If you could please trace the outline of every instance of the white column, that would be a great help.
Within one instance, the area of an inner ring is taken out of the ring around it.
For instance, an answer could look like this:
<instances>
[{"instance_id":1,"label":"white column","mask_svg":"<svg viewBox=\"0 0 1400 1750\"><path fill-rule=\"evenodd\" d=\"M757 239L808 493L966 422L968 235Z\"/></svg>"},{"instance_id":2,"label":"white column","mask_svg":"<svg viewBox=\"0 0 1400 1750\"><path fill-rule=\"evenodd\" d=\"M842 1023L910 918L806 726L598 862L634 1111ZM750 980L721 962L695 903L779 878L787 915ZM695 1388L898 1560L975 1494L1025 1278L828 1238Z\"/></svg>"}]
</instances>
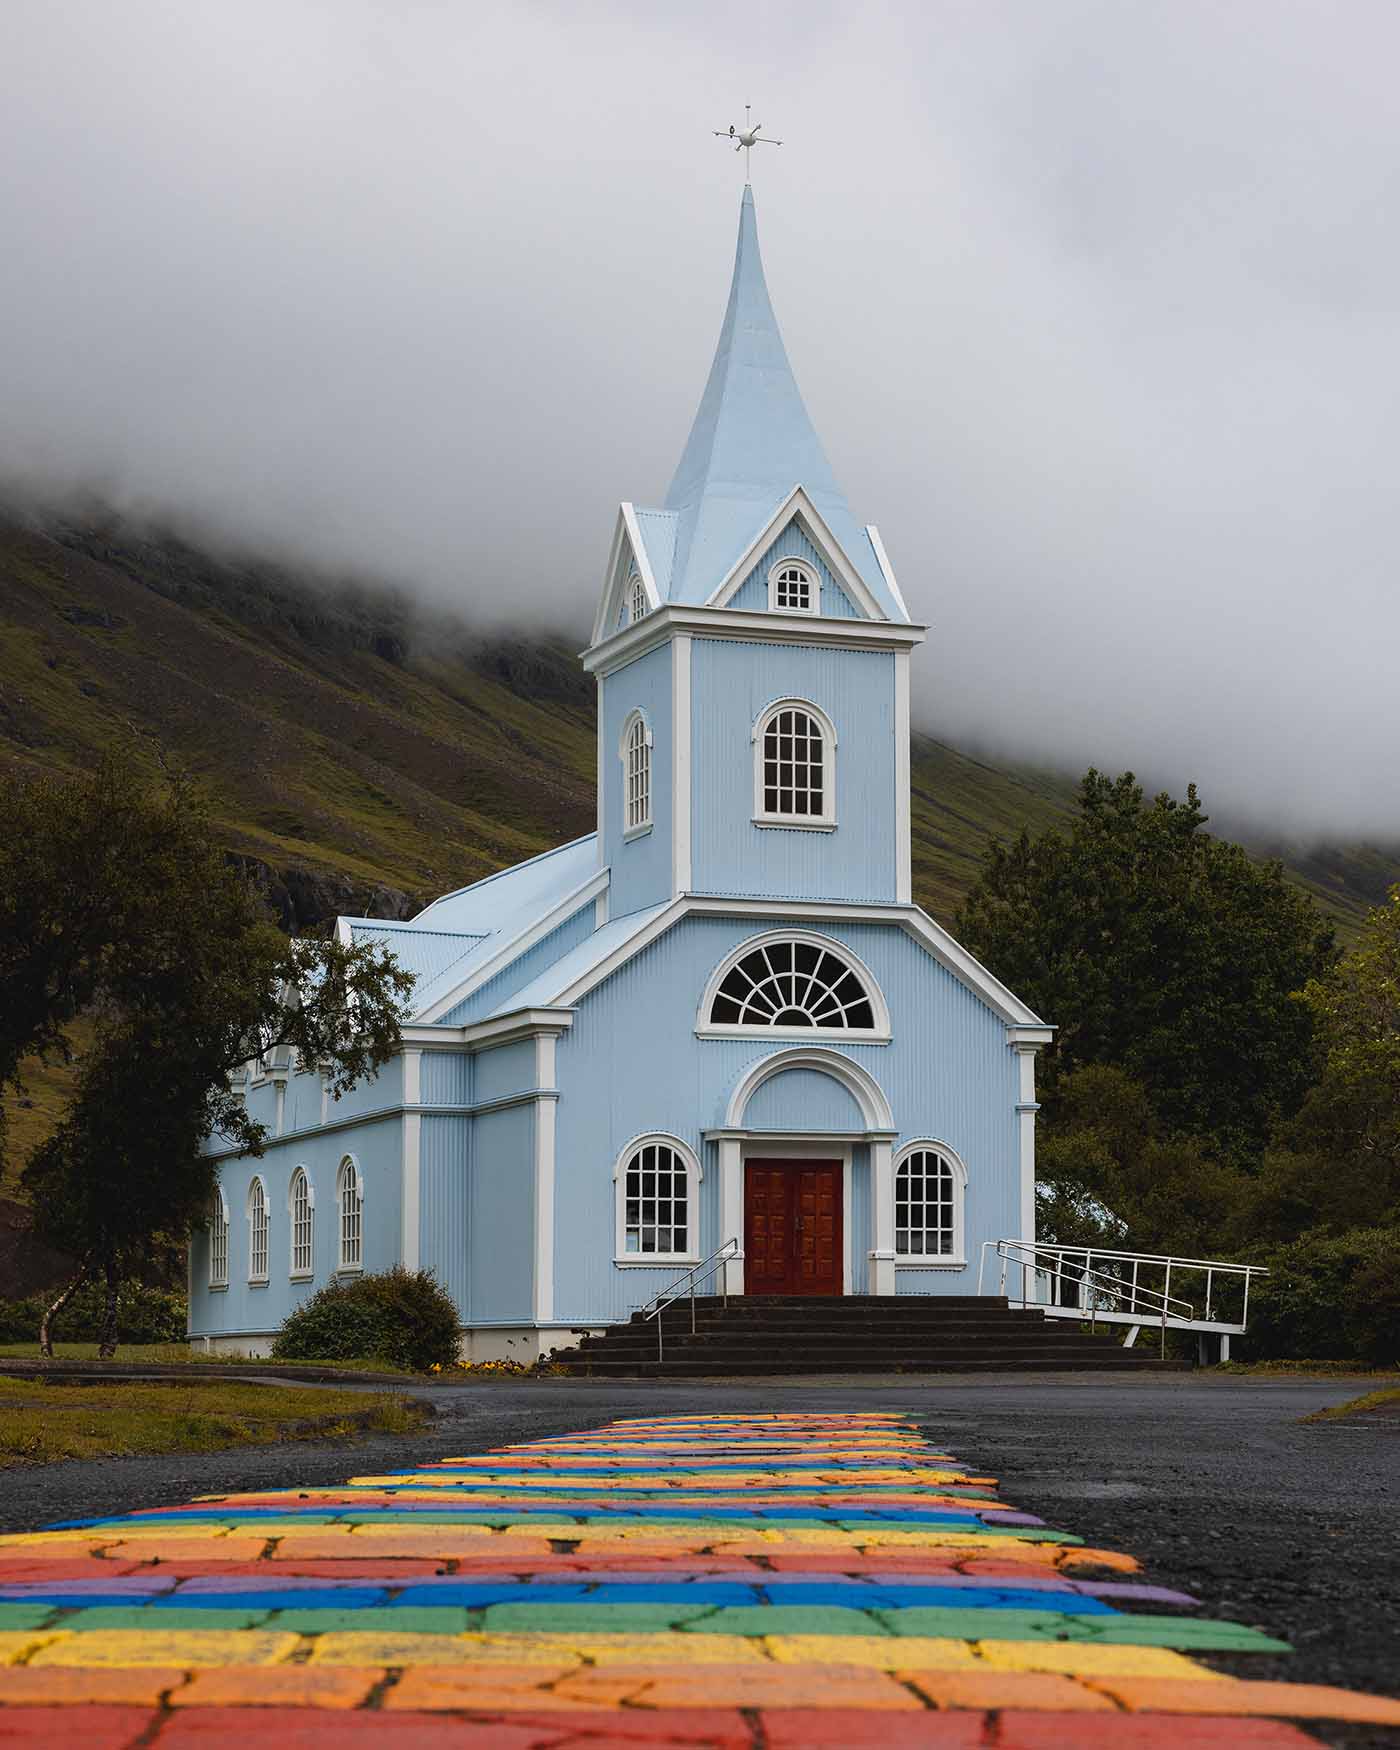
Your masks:
<instances>
[{"instance_id":1,"label":"white column","mask_svg":"<svg viewBox=\"0 0 1400 1750\"><path fill-rule=\"evenodd\" d=\"M553 1316L554 1263L556 1112L555 1086L556 1064L556 1035L542 1033L535 1036L537 1089L551 1096L535 1100L534 1194L533 1316L537 1323L550 1321Z\"/></svg>"},{"instance_id":2,"label":"white column","mask_svg":"<svg viewBox=\"0 0 1400 1750\"><path fill-rule=\"evenodd\" d=\"M1035 1095L1035 1060L1038 1047L1032 1044L1019 1044L1015 1047L1019 1060L1019 1083L1016 1110L1018 1117L1019 1137L1020 1213L1021 1240L1027 1244L1034 1244L1036 1223L1035 1179L1035 1126L1038 1107Z\"/></svg>"},{"instance_id":3,"label":"white column","mask_svg":"<svg viewBox=\"0 0 1400 1750\"><path fill-rule=\"evenodd\" d=\"M912 869L910 707L909 652L901 650L895 654L894 725L895 742L894 761L896 839L896 900L907 905L912 902Z\"/></svg>"},{"instance_id":4,"label":"white column","mask_svg":"<svg viewBox=\"0 0 1400 1750\"><path fill-rule=\"evenodd\" d=\"M676 895L688 891L692 882L691 857L691 639L688 634L678 634L672 641L672 766L673 888Z\"/></svg>"},{"instance_id":5,"label":"white column","mask_svg":"<svg viewBox=\"0 0 1400 1750\"><path fill-rule=\"evenodd\" d=\"M405 1048L402 1055L402 1100L405 1108L402 1117L401 1160L401 1260L406 1270L415 1271L421 1266L421 1225L420 1210L421 1114L406 1109L419 1104L421 1097L421 1050Z\"/></svg>"},{"instance_id":6,"label":"white column","mask_svg":"<svg viewBox=\"0 0 1400 1750\"><path fill-rule=\"evenodd\" d=\"M279 1136L284 1133L285 1125L286 1078L282 1077L275 1080L274 1087L275 1103L274 1134Z\"/></svg>"},{"instance_id":7,"label":"white column","mask_svg":"<svg viewBox=\"0 0 1400 1750\"><path fill-rule=\"evenodd\" d=\"M724 1266L725 1292L732 1294L744 1294L744 1264L743 1259L744 1221L742 1144L738 1138L722 1138L719 1143L720 1197L720 1232L716 1244L720 1245L735 1237L740 1241L739 1255Z\"/></svg>"},{"instance_id":8,"label":"white column","mask_svg":"<svg viewBox=\"0 0 1400 1750\"><path fill-rule=\"evenodd\" d=\"M877 1138L870 1141L870 1193L872 1201L872 1235L874 1243L869 1255L870 1264L869 1281L870 1293L877 1295L892 1295L896 1292L893 1163L893 1147L890 1138Z\"/></svg>"}]
</instances>

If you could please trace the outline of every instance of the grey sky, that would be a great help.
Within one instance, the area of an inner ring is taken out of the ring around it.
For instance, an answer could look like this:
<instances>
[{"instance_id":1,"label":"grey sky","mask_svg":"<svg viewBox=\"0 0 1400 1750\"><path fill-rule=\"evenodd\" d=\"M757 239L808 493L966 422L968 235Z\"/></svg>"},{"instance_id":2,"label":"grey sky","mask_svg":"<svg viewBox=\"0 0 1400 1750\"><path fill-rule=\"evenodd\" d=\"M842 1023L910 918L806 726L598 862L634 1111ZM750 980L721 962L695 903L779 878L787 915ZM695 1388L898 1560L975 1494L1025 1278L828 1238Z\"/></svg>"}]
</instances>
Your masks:
<instances>
[{"instance_id":1,"label":"grey sky","mask_svg":"<svg viewBox=\"0 0 1400 1750\"><path fill-rule=\"evenodd\" d=\"M942 733L1057 763L1131 764L1174 786L1196 776L1214 801L1312 827L1400 835L1400 499L1395 480L1400 439L1400 9L1388 0L948 0L906 5L510 5L393 0L9 0L0 19L0 473L48 485L94 484L129 507L179 511L246 543L388 575L471 611L587 622L619 498L657 503L678 457L709 362L727 291L743 163L708 136L751 101L785 146L754 160L767 276L800 384L858 517L878 522L912 611L934 627L915 690L917 714Z\"/></svg>"}]
</instances>

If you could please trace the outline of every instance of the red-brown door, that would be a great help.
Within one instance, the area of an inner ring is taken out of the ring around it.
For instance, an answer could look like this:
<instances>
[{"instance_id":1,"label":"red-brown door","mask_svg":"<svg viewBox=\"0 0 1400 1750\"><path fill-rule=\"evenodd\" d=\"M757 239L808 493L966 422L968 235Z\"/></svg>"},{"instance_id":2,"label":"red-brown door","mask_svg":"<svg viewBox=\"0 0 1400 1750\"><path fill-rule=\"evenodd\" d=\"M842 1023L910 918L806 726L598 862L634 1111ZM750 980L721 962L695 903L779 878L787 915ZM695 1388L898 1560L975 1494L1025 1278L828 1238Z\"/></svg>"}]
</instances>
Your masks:
<instances>
[{"instance_id":1,"label":"red-brown door","mask_svg":"<svg viewBox=\"0 0 1400 1750\"><path fill-rule=\"evenodd\" d=\"M840 1162L785 1159L748 1160L745 1175L745 1287L748 1294L840 1295L842 1291L842 1167Z\"/></svg>"}]
</instances>

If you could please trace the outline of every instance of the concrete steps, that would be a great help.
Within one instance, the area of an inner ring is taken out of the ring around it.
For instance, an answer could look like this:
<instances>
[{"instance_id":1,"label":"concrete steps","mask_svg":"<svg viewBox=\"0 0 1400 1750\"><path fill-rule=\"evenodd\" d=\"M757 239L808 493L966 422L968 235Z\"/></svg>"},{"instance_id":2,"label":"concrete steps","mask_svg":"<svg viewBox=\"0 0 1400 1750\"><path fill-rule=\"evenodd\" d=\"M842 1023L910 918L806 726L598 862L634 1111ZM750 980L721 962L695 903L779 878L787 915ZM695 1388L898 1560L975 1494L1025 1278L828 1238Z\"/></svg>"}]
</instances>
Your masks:
<instances>
[{"instance_id":1,"label":"concrete steps","mask_svg":"<svg viewBox=\"0 0 1400 1750\"><path fill-rule=\"evenodd\" d=\"M690 1302L678 1302L665 1311L663 1359L658 1363L656 1324L638 1315L552 1358L566 1373L598 1377L669 1377L856 1372L1153 1371L1184 1369L1188 1363L1160 1360L1152 1348L1124 1350L1120 1336L1084 1331L1069 1321L1049 1319L1039 1311L1010 1308L1004 1298L967 1296L743 1297L724 1302L716 1297L696 1298L693 1333Z\"/></svg>"}]
</instances>

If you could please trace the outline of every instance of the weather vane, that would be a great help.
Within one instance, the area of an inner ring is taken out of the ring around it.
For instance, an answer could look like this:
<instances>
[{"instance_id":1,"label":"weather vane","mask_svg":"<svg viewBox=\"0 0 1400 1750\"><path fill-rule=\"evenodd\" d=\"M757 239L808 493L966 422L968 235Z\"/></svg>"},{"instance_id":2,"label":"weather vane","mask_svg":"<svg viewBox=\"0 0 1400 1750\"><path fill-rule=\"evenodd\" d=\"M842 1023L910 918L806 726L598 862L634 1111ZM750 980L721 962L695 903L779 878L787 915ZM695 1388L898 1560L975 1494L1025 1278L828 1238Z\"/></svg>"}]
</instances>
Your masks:
<instances>
[{"instance_id":1,"label":"weather vane","mask_svg":"<svg viewBox=\"0 0 1400 1750\"><path fill-rule=\"evenodd\" d=\"M745 104L745 124L741 130L732 124L727 131L715 130L715 137L733 141L735 151L743 150L746 158L746 181L750 180L751 150L756 144L782 145L781 141L760 135L760 130L763 124L751 122L751 105Z\"/></svg>"}]
</instances>

